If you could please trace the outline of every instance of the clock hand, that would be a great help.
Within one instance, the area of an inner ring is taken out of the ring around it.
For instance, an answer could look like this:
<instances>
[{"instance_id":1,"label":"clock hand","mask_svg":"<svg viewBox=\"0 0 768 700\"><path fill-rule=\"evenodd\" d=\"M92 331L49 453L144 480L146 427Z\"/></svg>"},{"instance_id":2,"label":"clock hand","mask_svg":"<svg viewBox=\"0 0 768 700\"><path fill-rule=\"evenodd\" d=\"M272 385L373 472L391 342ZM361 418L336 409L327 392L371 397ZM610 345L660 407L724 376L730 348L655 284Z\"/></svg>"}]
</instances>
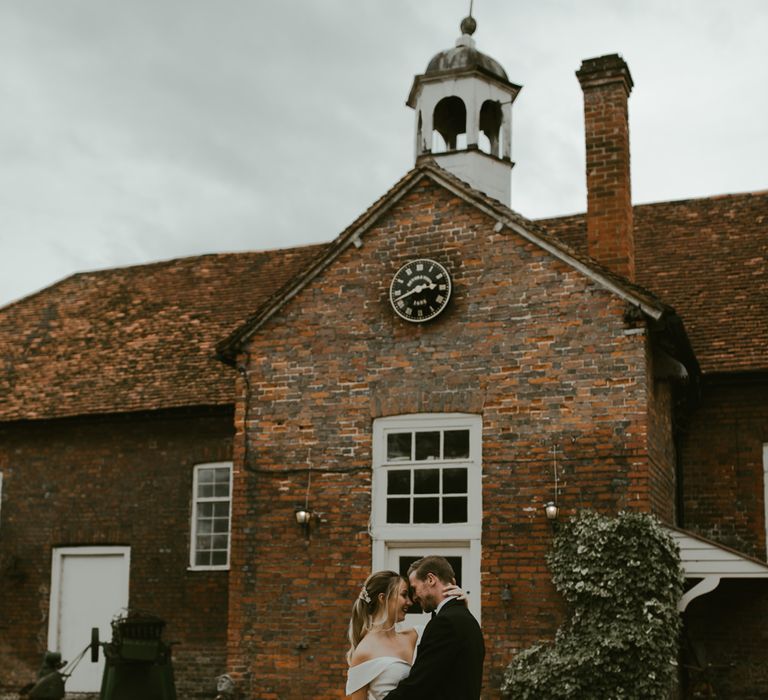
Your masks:
<instances>
[{"instance_id":1,"label":"clock hand","mask_svg":"<svg viewBox=\"0 0 768 700\"><path fill-rule=\"evenodd\" d=\"M397 301L401 300L413 294L418 293L426 289L430 289L431 290L436 288L438 284L432 283L418 284L414 288L394 299Z\"/></svg>"},{"instance_id":2,"label":"clock hand","mask_svg":"<svg viewBox=\"0 0 768 700\"><path fill-rule=\"evenodd\" d=\"M422 291L426 285L417 284L414 288L394 299L397 301L401 300L413 294L418 293Z\"/></svg>"}]
</instances>

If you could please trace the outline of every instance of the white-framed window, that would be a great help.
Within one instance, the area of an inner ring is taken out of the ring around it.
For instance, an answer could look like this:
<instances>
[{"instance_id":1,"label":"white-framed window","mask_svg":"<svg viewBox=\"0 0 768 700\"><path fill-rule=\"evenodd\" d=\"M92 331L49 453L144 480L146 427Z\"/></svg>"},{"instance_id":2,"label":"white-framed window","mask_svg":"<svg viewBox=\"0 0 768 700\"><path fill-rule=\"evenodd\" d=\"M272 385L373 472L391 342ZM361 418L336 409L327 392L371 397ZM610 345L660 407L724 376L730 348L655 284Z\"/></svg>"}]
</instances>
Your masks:
<instances>
[{"instance_id":1,"label":"white-framed window","mask_svg":"<svg viewBox=\"0 0 768 700\"><path fill-rule=\"evenodd\" d=\"M376 419L373 428L373 467L371 533L373 540L373 570L392 568L405 570L411 561L427 554L440 554L460 564L460 585L470 591L470 610L480 619L480 573L482 514L482 419L479 415L451 413L447 414L412 414Z\"/></svg>"},{"instance_id":2,"label":"white-framed window","mask_svg":"<svg viewBox=\"0 0 768 700\"><path fill-rule=\"evenodd\" d=\"M190 568L196 570L229 569L232 493L232 462L219 462L214 463L199 464L194 467L190 557Z\"/></svg>"}]
</instances>

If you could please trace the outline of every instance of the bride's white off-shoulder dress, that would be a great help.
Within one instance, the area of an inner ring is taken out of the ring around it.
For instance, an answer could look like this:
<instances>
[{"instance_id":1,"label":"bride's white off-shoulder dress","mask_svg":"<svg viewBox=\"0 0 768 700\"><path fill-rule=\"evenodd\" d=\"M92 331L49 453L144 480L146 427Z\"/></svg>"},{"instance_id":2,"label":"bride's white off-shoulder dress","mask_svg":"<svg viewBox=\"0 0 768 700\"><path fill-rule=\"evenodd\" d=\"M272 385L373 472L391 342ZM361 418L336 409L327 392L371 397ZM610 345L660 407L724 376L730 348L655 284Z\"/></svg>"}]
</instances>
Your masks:
<instances>
[{"instance_id":1,"label":"bride's white off-shoulder dress","mask_svg":"<svg viewBox=\"0 0 768 700\"><path fill-rule=\"evenodd\" d=\"M368 684L367 700L381 700L398 685L401 680L408 676L417 653L418 645L424 630L424 626L416 626L418 635L416 648L411 664L398 657L386 656L378 657L349 668L346 687L347 696Z\"/></svg>"},{"instance_id":2,"label":"bride's white off-shoulder dress","mask_svg":"<svg viewBox=\"0 0 768 700\"><path fill-rule=\"evenodd\" d=\"M368 684L367 700L382 700L390 691L394 689L403 678L407 677L411 669L411 664L398 657L383 656L372 659L350 668L348 674L345 694L349 695Z\"/></svg>"}]
</instances>

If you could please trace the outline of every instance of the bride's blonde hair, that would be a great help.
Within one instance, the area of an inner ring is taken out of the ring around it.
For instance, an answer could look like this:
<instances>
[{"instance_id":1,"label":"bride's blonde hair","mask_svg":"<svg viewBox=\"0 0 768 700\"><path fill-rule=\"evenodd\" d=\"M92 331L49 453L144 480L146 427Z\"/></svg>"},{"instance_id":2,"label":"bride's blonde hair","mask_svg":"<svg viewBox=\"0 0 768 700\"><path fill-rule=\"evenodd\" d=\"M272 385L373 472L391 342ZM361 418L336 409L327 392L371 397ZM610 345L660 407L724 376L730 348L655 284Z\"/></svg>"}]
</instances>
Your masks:
<instances>
[{"instance_id":1,"label":"bride's blonde hair","mask_svg":"<svg viewBox=\"0 0 768 700\"><path fill-rule=\"evenodd\" d=\"M373 622L379 615L383 607L386 611L389 601L398 595L401 581L405 580L403 576L391 570L373 572L365 581L353 605L351 618L349 624L348 635L351 646L347 654L348 661L362 639L374 626ZM380 594L384 594L384 601L379 600Z\"/></svg>"}]
</instances>

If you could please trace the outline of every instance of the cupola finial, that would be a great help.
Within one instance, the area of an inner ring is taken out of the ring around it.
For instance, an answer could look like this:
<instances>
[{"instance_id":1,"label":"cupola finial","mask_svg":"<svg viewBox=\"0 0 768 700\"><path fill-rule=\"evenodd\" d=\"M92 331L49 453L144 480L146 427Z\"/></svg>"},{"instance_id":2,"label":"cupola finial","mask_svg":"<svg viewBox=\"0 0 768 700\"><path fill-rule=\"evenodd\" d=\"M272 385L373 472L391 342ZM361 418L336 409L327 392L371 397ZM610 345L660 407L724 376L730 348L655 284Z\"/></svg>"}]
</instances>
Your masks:
<instances>
[{"instance_id":1,"label":"cupola finial","mask_svg":"<svg viewBox=\"0 0 768 700\"><path fill-rule=\"evenodd\" d=\"M475 19L470 15L462 20L460 27L462 34L469 35L471 36L476 30L477 24Z\"/></svg>"},{"instance_id":2,"label":"cupola finial","mask_svg":"<svg viewBox=\"0 0 768 700\"><path fill-rule=\"evenodd\" d=\"M471 36L475 32L477 27L477 23L472 14L473 8L473 4L474 0L470 0L470 5L469 12L468 16L463 19L460 25L460 29L463 35L467 35Z\"/></svg>"}]
</instances>

